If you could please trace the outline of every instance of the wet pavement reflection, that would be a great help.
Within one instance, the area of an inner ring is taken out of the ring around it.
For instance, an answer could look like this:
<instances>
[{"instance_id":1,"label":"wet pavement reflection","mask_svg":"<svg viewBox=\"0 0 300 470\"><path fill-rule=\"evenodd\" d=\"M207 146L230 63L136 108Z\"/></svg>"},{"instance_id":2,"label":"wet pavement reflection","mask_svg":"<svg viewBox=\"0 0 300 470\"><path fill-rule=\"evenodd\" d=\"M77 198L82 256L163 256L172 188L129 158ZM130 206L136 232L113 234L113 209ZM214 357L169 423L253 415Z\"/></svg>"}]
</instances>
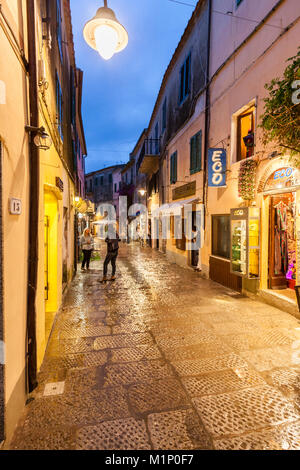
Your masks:
<instances>
[{"instance_id":1,"label":"wet pavement reflection","mask_svg":"<svg viewBox=\"0 0 300 470\"><path fill-rule=\"evenodd\" d=\"M300 323L297 319L282 311L238 294L202 277L198 274L169 263L164 255L149 248L123 244L118 261L117 281L101 284L103 252L101 261L93 262L90 272L79 272L65 298L63 307L57 315L39 377L39 385L26 409L11 444L11 449L168 449L300 449ZM45 394L46 384L61 384L62 393L55 395L59 388L55 385L53 395Z\"/></svg>"}]
</instances>

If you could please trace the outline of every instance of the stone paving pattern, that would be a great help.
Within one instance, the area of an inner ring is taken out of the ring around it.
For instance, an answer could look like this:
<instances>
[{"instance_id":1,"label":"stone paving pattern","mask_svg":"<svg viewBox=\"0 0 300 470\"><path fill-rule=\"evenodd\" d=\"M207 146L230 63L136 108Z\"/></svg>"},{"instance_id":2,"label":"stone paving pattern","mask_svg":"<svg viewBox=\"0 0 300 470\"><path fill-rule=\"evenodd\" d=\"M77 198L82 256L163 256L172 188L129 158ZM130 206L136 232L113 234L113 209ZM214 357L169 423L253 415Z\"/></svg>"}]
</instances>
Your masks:
<instances>
[{"instance_id":1,"label":"stone paving pattern","mask_svg":"<svg viewBox=\"0 0 300 470\"><path fill-rule=\"evenodd\" d=\"M63 307L56 317L43 365L39 375L39 386L32 395L33 400L28 404L10 445L10 449L98 449L102 450L175 449L253 449L257 450L300 449L300 353L300 322L287 313L240 295L208 280L193 272L169 263L163 254L135 245L122 245L119 258L117 282L99 283L102 272L100 262L95 262L89 274L79 272L65 298ZM64 394L57 396L43 396L46 383L65 381Z\"/></svg>"}]
</instances>

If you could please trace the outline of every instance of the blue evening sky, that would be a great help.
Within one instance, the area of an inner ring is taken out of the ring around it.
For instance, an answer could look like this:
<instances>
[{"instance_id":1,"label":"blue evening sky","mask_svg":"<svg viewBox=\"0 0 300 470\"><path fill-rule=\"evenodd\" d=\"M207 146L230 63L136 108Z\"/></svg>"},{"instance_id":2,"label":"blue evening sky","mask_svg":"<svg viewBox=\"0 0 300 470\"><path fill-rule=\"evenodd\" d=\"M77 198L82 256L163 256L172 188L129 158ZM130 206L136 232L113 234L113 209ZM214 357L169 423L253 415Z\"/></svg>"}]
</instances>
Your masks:
<instances>
[{"instance_id":1,"label":"blue evening sky","mask_svg":"<svg viewBox=\"0 0 300 470\"><path fill-rule=\"evenodd\" d=\"M193 11L193 7L165 0L108 0L108 6L114 10L118 19L127 29L129 36L129 44L125 50L117 54L109 61L103 60L96 51L92 50L85 42L82 35L84 24L95 15L98 7L103 6L103 0L71 0L73 27L77 64L84 72L83 101L83 116L88 154L86 162L86 172L94 171L113 164L128 161L129 155L142 131L148 124L165 70L175 50ZM180 0L188 4L196 5L197 0Z\"/></svg>"}]
</instances>

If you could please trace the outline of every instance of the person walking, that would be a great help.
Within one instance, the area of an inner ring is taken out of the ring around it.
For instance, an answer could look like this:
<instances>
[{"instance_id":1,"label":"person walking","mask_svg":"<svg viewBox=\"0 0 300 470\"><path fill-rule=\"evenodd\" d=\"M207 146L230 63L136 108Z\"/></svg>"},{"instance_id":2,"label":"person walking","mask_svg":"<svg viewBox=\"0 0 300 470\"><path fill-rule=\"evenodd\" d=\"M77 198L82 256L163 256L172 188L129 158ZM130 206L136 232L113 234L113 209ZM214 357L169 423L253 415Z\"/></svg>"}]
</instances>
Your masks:
<instances>
[{"instance_id":1,"label":"person walking","mask_svg":"<svg viewBox=\"0 0 300 470\"><path fill-rule=\"evenodd\" d=\"M116 233L114 238L113 238L108 235L105 240L107 244L107 254L104 262L103 271L103 277L102 282L107 281L107 278L108 266L110 262L112 266L112 275L111 280L115 280L116 278L116 263L118 255L119 247L119 237L118 233Z\"/></svg>"},{"instance_id":2,"label":"person walking","mask_svg":"<svg viewBox=\"0 0 300 470\"><path fill-rule=\"evenodd\" d=\"M83 271L85 271L85 265L88 271L89 271L89 267L92 253L94 247L93 244L93 238L88 227L84 231L80 241L81 241L81 246L83 254L83 259L81 269Z\"/></svg>"}]
</instances>

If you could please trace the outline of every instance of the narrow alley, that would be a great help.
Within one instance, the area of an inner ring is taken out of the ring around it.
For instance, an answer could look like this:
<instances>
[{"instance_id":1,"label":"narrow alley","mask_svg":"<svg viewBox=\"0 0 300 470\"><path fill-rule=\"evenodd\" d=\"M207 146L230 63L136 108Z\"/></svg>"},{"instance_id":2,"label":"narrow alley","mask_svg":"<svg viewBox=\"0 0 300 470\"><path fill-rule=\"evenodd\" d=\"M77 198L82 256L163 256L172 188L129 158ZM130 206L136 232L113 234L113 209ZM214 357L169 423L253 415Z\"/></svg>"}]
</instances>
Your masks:
<instances>
[{"instance_id":1,"label":"narrow alley","mask_svg":"<svg viewBox=\"0 0 300 470\"><path fill-rule=\"evenodd\" d=\"M300 322L289 314L242 296L177 265L169 264L164 255L149 248L123 244L120 251L116 281L100 284L103 258L93 263L89 273L79 272L66 296L64 304L55 321L39 378L39 385L33 394L10 445L10 449L86 449L113 450L169 449L300 449L300 363L299 358Z\"/></svg>"}]
</instances>

